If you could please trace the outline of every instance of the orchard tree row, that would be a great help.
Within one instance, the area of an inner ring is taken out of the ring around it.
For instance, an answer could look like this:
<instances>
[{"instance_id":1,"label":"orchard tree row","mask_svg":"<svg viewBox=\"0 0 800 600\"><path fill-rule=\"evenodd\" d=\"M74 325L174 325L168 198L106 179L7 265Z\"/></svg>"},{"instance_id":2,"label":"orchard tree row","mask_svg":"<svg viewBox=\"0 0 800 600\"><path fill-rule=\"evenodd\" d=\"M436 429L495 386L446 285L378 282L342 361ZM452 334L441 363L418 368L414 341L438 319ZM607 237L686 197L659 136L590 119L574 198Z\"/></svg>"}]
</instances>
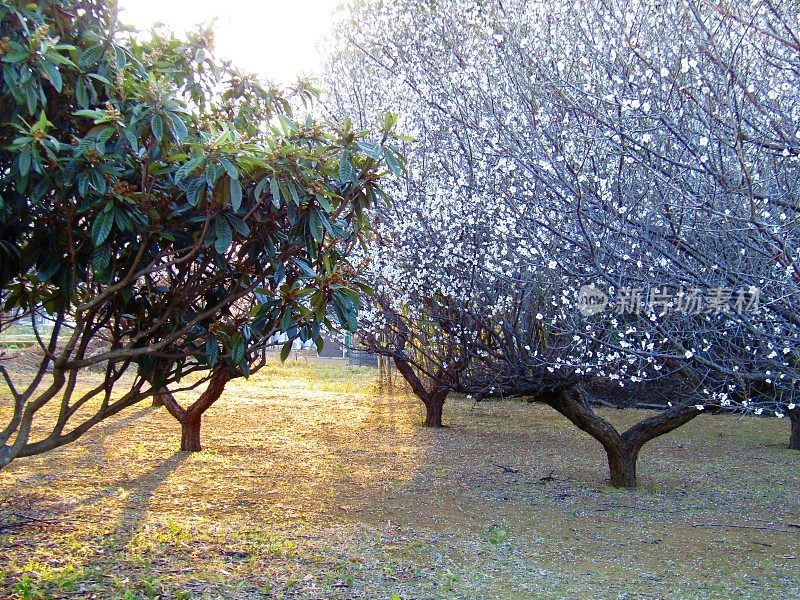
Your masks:
<instances>
[{"instance_id":1,"label":"orchard tree row","mask_svg":"<svg viewBox=\"0 0 800 600\"><path fill-rule=\"evenodd\" d=\"M597 440L607 452L613 486L636 485L636 460L643 444L711 410L790 418L792 448L800 448L800 135L800 10L793 0L641 0L491 0L376 0L351 7L334 45L325 83L329 111L363 124L377 111L393 110L401 115L400 129L416 139L407 145L408 171L392 185L393 207L377 210L368 258L376 292L365 315L362 338L371 350L390 357L426 406L428 426L441 426L443 403L450 390L480 396L519 395L547 404ZM621 432L595 411L586 387L599 380L633 388L652 382L673 392L656 414Z\"/></svg>"},{"instance_id":2,"label":"orchard tree row","mask_svg":"<svg viewBox=\"0 0 800 600\"><path fill-rule=\"evenodd\" d=\"M795 2L759 0L728 5L708 0L617 2L411 0L355 2L337 33L324 83L329 122L293 116L317 94L308 83L281 91L214 59L210 31L179 39L164 33L142 35L120 26L114 1L46 0L0 3L2 130L0 144L0 332L24 321L35 330L40 359L31 372L11 371L0 358L0 373L10 396L0 427L0 465L66 444L121 410L155 396L183 426L182 450L200 450L200 419L233 378L250 376L264 365L273 333L285 332L284 358L295 339L319 341L322 329L358 330L369 349L390 357L427 408L426 425L441 426L444 401L452 390L477 396L524 396L552 407L604 445L614 486L636 485L636 459L645 443L711 410L790 417L793 447L800 446L798 394L800 261L798 198L800 28ZM597 381L640 390L653 383L672 392L654 415L621 432L595 411L590 389ZM80 383L87 368L103 373L93 389ZM184 407L173 394L197 389L197 401ZM375 135L368 134L375 114L382 114Z\"/></svg>"}]
</instances>

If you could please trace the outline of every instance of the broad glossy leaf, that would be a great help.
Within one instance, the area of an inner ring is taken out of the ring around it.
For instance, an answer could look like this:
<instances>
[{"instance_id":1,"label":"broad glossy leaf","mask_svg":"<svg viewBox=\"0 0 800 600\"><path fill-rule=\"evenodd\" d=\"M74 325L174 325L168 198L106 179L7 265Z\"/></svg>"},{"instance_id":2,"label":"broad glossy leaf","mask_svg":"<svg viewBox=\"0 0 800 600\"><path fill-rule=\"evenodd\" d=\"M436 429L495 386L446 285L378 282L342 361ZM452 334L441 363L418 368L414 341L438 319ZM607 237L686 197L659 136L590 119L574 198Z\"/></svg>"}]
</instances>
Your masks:
<instances>
[{"instance_id":1,"label":"broad glossy leaf","mask_svg":"<svg viewBox=\"0 0 800 600\"><path fill-rule=\"evenodd\" d=\"M155 139L160 143L163 138L163 120L158 114L154 114L151 119L151 131Z\"/></svg>"},{"instance_id":2,"label":"broad glossy leaf","mask_svg":"<svg viewBox=\"0 0 800 600\"><path fill-rule=\"evenodd\" d=\"M219 359L220 352L219 347L217 340L213 338L209 338L206 343L206 358L207 364L211 367L215 366Z\"/></svg>"},{"instance_id":3,"label":"broad glossy leaf","mask_svg":"<svg viewBox=\"0 0 800 600\"><path fill-rule=\"evenodd\" d=\"M234 340L231 351L231 359L234 365L240 365L244 361L246 353L246 345L243 339L237 336Z\"/></svg>"},{"instance_id":4,"label":"broad glossy leaf","mask_svg":"<svg viewBox=\"0 0 800 600\"><path fill-rule=\"evenodd\" d=\"M312 210L309 215L309 228L312 236L315 242L320 243L324 236L324 232L322 224L319 216L317 212Z\"/></svg>"},{"instance_id":5,"label":"broad glossy leaf","mask_svg":"<svg viewBox=\"0 0 800 600\"><path fill-rule=\"evenodd\" d=\"M242 188L241 184L238 179L233 179L233 177L230 181L230 202L231 208L234 212L238 212L241 207L243 196Z\"/></svg>"},{"instance_id":6,"label":"broad glossy leaf","mask_svg":"<svg viewBox=\"0 0 800 600\"><path fill-rule=\"evenodd\" d=\"M19 174L23 177L27 175L30 169L32 161L32 157L31 152L29 148L26 148L20 153L18 161Z\"/></svg>"},{"instance_id":7,"label":"broad glossy leaf","mask_svg":"<svg viewBox=\"0 0 800 600\"><path fill-rule=\"evenodd\" d=\"M255 200L259 200L264 193L267 187L270 183L270 177L263 177L257 185L254 190L253 195Z\"/></svg>"},{"instance_id":8,"label":"broad glossy leaf","mask_svg":"<svg viewBox=\"0 0 800 600\"><path fill-rule=\"evenodd\" d=\"M339 180L343 183L354 181L355 170L350 159L349 153L345 152L341 156L339 164Z\"/></svg>"},{"instance_id":9,"label":"broad glossy leaf","mask_svg":"<svg viewBox=\"0 0 800 600\"><path fill-rule=\"evenodd\" d=\"M95 65L99 60L103 54L105 48L101 45L95 45L84 50L81 54L79 60L79 66L86 69Z\"/></svg>"},{"instance_id":10,"label":"broad glossy leaf","mask_svg":"<svg viewBox=\"0 0 800 600\"><path fill-rule=\"evenodd\" d=\"M369 157L379 161L382 155L381 149L379 144L371 143L360 141L356 143L360 149Z\"/></svg>"},{"instance_id":11,"label":"broad glossy leaf","mask_svg":"<svg viewBox=\"0 0 800 600\"><path fill-rule=\"evenodd\" d=\"M228 174L231 179L239 179L239 173L237 169L229 159L222 157L220 159L220 163Z\"/></svg>"},{"instance_id":12,"label":"broad glossy leaf","mask_svg":"<svg viewBox=\"0 0 800 600\"><path fill-rule=\"evenodd\" d=\"M279 209L281 202L281 194L279 185L278 180L273 176L270 181L270 189L272 197L272 202L275 207Z\"/></svg>"},{"instance_id":13,"label":"broad glossy leaf","mask_svg":"<svg viewBox=\"0 0 800 600\"><path fill-rule=\"evenodd\" d=\"M384 148L384 153L386 160L387 164L392 172L396 177L402 177L404 171L402 165L399 160L395 154L392 150L388 148Z\"/></svg>"},{"instance_id":14,"label":"broad glossy leaf","mask_svg":"<svg viewBox=\"0 0 800 600\"><path fill-rule=\"evenodd\" d=\"M111 248L108 244L104 244L96 249L95 250L92 257L92 265L95 272L102 273L107 269L110 263L111 253Z\"/></svg>"},{"instance_id":15,"label":"broad glossy leaf","mask_svg":"<svg viewBox=\"0 0 800 600\"><path fill-rule=\"evenodd\" d=\"M234 229L240 234L245 237L249 236L251 232L250 228L243 219L236 215L230 214L226 215L226 217L229 222Z\"/></svg>"},{"instance_id":16,"label":"broad glossy leaf","mask_svg":"<svg viewBox=\"0 0 800 600\"><path fill-rule=\"evenodd\" d=\"M218 216L215 221L215 231L216 237L215 248L218 253L223 254L229 249L232 243L232 230L229 223L227 221L223 216Z\"/></svg>"},{"instance_id":17,"label":"broad glossy leaf","mask_svg":"<svg viewBox=\"0 0 800 600\"><path fill-rule=\"evenodd\" d=\"M166 115L171 123L177 140L182 141L186 139L189 134L186 125L178 114L171 112L167 112Z\"/></svg>"},{"instance_id":18,"label":"broad glossy leaf","mask_svg":"<svg viewBox=\"0 0 800 600\"><path fill-rule=\"evenodd\" d=\"M16 50L4 55L2 59L3 62L12 64L26 60L32 56L28 50Z\"/></svg>"},{"instance_id":19,"label":"broad glossy leaf","mask_svg":"<svg viewBox=\"0 0 800 600\"><path fill-rule=\"evenodd\" d=\"M96 248L103 244L108 237L112 229L114 222L114 215L113 211L105 211L105 210L96 217L91 230L93 241Z\"/></svg>"},{"instance_id":20,"label":"broad glossy leaf","mask_svg":"<svg viewBox=\"0 0 800 600\"><path fill-rule=\"evenodd\" d=\"M39 63L47 74L48 78L55 89L59 94L63 88L63 80L58 68L58 67L45 60L43 60Z\"/></svg>"}]
</instances>

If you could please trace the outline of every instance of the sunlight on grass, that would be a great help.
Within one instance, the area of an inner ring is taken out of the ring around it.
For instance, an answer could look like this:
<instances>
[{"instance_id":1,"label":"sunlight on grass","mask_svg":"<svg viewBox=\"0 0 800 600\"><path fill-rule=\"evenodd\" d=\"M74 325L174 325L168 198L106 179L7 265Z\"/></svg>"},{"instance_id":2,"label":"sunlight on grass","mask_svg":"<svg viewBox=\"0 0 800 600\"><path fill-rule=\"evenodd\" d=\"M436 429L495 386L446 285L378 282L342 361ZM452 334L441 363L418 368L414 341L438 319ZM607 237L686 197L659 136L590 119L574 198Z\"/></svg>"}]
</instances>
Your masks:
<instances>
[{"instance_id":1,"label":"sunlight on grass","mask_svg":"<svg viewBox=\"0 0 800 600\"><path fill-rule=\"evenodd\" d=\"M18 461L0 473L0 511L28 514L44 521L0 534L0 597L95 597L126 600L152 598L295 598L486 597L618 597L634 591L659 598L664 590L681 588L684 597L781 598L780 590L797 583L795 574L796 534L781 525L796 521L797 474L794 455L774 442L785 440L785 422L706 416L647 446L641 459L642 486L634 492L613 492L604 483L606 465L602 449L552 410L518 401L475 402L454 396L445 405L446 430L423 430L420 403L406 394L378 393L377 370L334 361L299 360L275 361L252 379L235 381L203 419L203 453L178 453L180 428L166 410L139 405L96 427L79 442L45 455ZM635 411L602 411L622 424L642 417ZM769 530L693 526L706 523L767 526ZM552 482L539 479L553 472ZM497 465L514 467L509 474Z\"/></svg>"},{"instance_id":2,"label":"sunlight on grass","mask_svg":"<svg viewBox=\"0 0 800 600\"><path fill-rule=\"evenodd\" d=\"M265 368L252 378L249 382L256 382L278 387L305 387L314 391L348 394L375 394L378 390L377 370L371 367L351 366L341 360L322 360L301 355L296 359L293 354L284 364L274 358L269 362ZM236 384L247 385L241 381Z\"/></svg>"}]
</instances>

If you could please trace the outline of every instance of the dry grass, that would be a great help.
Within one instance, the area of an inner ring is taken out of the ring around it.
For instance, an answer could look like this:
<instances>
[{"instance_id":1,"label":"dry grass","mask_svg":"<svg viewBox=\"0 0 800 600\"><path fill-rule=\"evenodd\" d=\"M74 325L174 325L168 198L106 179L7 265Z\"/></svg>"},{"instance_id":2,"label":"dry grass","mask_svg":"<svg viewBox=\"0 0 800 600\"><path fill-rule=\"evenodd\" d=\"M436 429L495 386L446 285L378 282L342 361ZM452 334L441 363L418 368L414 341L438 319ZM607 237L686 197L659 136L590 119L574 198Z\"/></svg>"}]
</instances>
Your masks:
<instances>
[{"instance_id":1,"label":"dry grass","mask_svg":"<svg viewBox=\"0 0 800 600\"><path fill-rule=\"evenodd\" d=\"M204 453L178 454L179 428L165 411L137 407L102 425L74 445L37 458L21 460L0 473L0 493L5 509L51 521L12 529L0 536L0 597L137 598L711 598L800 598L800 456L786 448L787 424L779 421L706 416L647 446L640 461L641 488L635 492L616 492L602 483L606 468L600 447L550 410L517 402L476 403L456 398L446 405L447 430L422 430L418 402L401 394L380 394L372 368L346 368L337 363L306 363L301 359L235 385L204 419ZM618 421L630 421L643 415L634 411L608 414Z\"/></svg>"}]
</instances>

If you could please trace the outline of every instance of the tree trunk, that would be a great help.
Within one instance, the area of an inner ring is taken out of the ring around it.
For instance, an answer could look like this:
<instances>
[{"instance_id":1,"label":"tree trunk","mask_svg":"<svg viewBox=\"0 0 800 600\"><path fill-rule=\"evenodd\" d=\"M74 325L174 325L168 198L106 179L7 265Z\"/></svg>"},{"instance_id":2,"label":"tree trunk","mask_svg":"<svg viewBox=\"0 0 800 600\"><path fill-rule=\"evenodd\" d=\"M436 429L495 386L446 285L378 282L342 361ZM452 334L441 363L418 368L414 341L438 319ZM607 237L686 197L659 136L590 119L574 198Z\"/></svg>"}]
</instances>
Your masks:
<instances>
[{"instance_id":1,"label":"tree trunk","mask_svg":"<svg viewBox=\"0 0 800 600\"><path fill-rule=\"evenodd\" d=\"M442 420L443 406L449 389L445 387L436 387L439 382L433 380L431 392L423 383L416 374L408 362L395 357L394 360L397 369L411 387L415 395L422 401L426 408L426 418L424 424L425 427L436 428L443 428Z\"/></svg>"},{"instance_id":2,"label":"tree trunk","mask_svg":"<svg viewBox=\"0 0 800 600\"><path fill-rule=\"evenodd\" d=\"M425 427L434 428L443 428L442 419L444 398L437 394L431 394L425 402L426 412L426 416L424 424Z\"/></svg>"},{"instance_id":3,"label":"tree trunk","mask_svg":"<svg viewBox=\"0 0 800 600\"><path fill-rule=\"evenodd\" d=\"M611 486L619 488L635 488L637 484L636 473L636 464L640 450L649 441L681 426L697 416L702 412L693 405L673 407L637 423L621 434L607 421L595 413L590 404L582 398L577 390L566 390L543 393L540 399L563 415L579 428L589 434L602 444L607 454L610 473L609 481Z\"/></svg>"},{"instance_id":4,"label":"tree trunk","mask_svg":"<svg viewBox=\"0 0 800 600\"><path fill-rule=\"evenodd\" d=\"M389 357L382 356L378 356L379 376L379 390L381 393L385 393L392 394L391 365Z\"/></svg>"},{"instance_id":5,"label":"tree trunk","mask_svg":"<svg viewBox=\"0 0 800 600\"><path fill-rule=\"evenodd\" d=\"M181 445L180 450L184 452L198 452L202 450L200 438L201 428L201 416L199 415L190 417L188 414L185 419L181 422L182 430Z\"/></svg>"},{"instance_id":6,"label":"tree trunk","mask_svg":"<svg viewBox=\"0 0 800 600\"><path fill-rule=\"evenodd\" d=\"M612 487L633 489L637 486L636 471L638 452L618 446L611 448L606 448L609 466L610 476L609 482Z\"/></svg>"},{"instance_id":7,"label":"tree trunk","mask_svg":"<svg viewBox=\"0 0 800 600\"><path fill-rule=\"evenodd\" d=\"M797 406L793 409L788 410L791 430L789 448L796 450L800 450L800 406Z\"/></svg>"},{"instance_id":8,"label":"tree trunk","mask_svg":"<svg viewBox=\"0 0 800 600\"><path fill-rule=\"evenodd\" d=\"M164 405L173 417L180 422L182 430L181 451L192 452L197 452L202 449L200 441L201 423L202 414L217 400L221 397L227 383L235 376L234 372L223 366L215 369L212 374L208 385L197 401L185 409L179 404L171 394L161 395Z\"/></svg>"}]
</instances>

